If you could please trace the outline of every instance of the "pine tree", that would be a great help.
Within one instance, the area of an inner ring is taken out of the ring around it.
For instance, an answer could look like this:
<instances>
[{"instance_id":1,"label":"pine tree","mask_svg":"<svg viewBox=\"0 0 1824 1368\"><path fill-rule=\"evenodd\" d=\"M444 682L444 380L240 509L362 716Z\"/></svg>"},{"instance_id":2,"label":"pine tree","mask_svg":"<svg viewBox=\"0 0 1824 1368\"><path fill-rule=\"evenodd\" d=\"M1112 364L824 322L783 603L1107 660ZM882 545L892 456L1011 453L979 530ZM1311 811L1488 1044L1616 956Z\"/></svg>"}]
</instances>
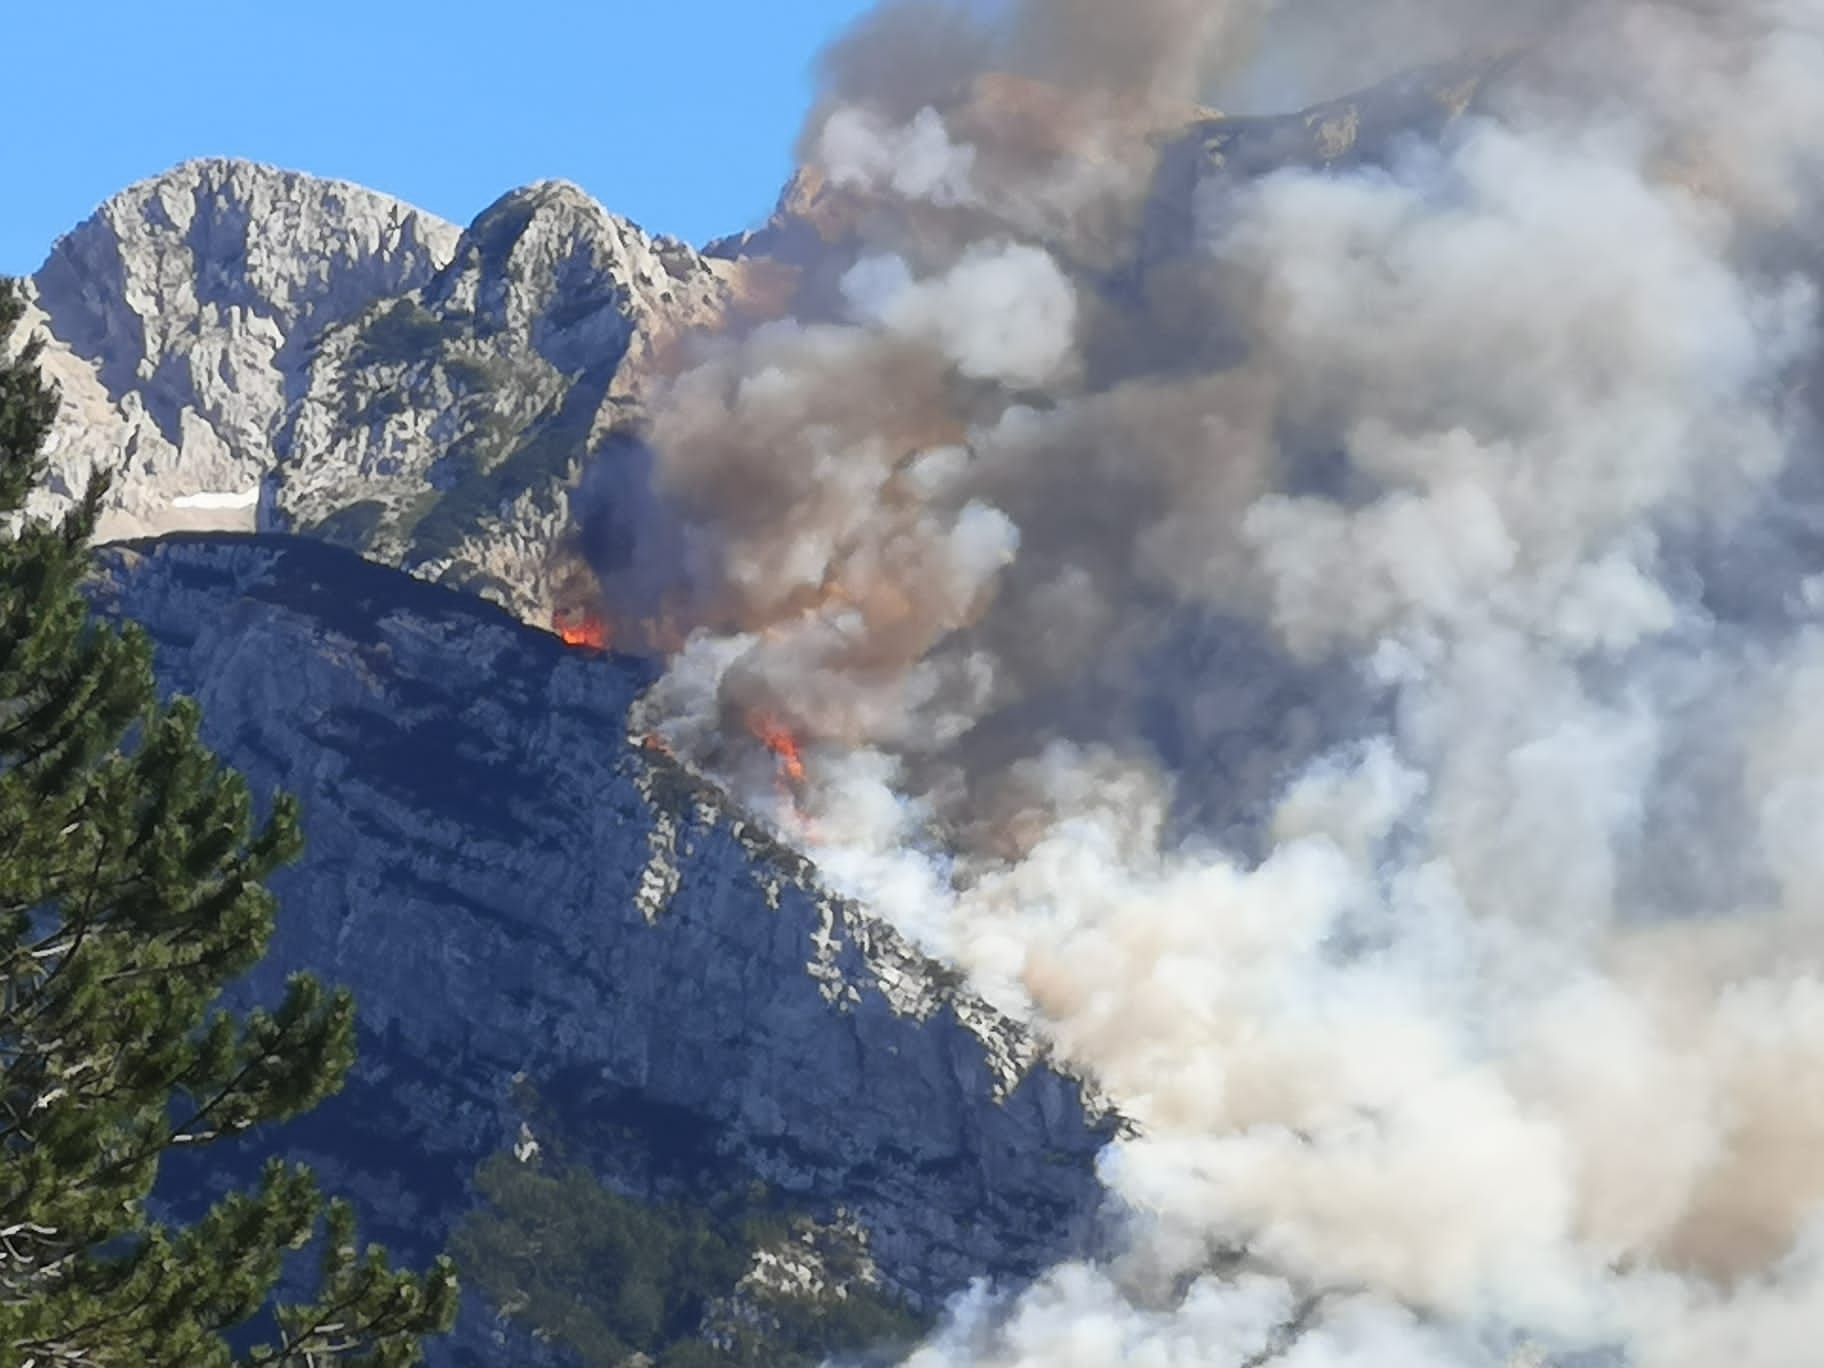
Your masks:
<instances>
[{"instance_id":1,"label":"pine tree","mask_svg":"<svg viewBox=\"0 0 1824 1368\"><path fill-rule=\"evenodd\" d=\"M26 518L26 497L44 478L43 448L58 402L38 372L39 348L28 344L0 368L0 1368L60 1365L131 1368L416 1363L421 1336L449 1329L457 1291L447 1260L425 1276L391 1270L384 1250L358 1250L348 1206L325 1201L308 1171L272 1161L255 1190L223 1198L188 1227L154 1222L146 1204L165 1152L208 1144L308 1110L339 1089L354 1056L352 1000L298 975L276 1009L236 1016L216 1006L221 990L265 954L276 904L264 881L301 848L295 804L282 796L259 824L245 783L201 744L194 703L157 704L146 638L93 616L82 590L104 478L57 524ZM316 1241L323 1248L321 1280L309 1301L285 1305L276 1293L287 1254ZM0 359L24 309L14 282L0 279Z\"/></svg>"}]
</instances>

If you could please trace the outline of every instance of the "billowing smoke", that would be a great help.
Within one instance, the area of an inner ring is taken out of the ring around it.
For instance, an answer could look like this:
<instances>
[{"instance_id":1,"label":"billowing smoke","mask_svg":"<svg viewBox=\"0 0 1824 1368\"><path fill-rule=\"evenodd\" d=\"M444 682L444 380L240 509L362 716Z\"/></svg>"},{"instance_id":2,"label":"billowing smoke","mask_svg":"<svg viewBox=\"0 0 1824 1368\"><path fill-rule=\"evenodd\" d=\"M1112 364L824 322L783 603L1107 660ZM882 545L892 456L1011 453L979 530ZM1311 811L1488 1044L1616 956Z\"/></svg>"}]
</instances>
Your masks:
<instances>
[{"instance_id":1,"label":"billowing smoke","mask_svg":"<svg viewBox=\"0 0 1824 1368\"><path fill-rule=\"evenodd\" d=\"M702 343L656 404L642 445L603 466L590 543L611 617L668 624L680 641L645 721L682 756L723 776L813 848L818 861L1096 1076L1140 1127L1103 1158L1124 1246L1009 1295L985 1287L957 1306L915 1367L1139 1364L1397 1368L1557 1360L1678 1368L1785 1368L1815 1361L1824 1336L1824 500L1814 419L1824 0L1596 0L1531 5L1019 1L996 5L888 4L835 48L777 248L799 280L790 314ZM1228 91L1331 97L1408 53L1444 64L1280 119L1220 118L1199 105ZM778 734L805 766L781 785Z\"/></svg>"}]
</instances>

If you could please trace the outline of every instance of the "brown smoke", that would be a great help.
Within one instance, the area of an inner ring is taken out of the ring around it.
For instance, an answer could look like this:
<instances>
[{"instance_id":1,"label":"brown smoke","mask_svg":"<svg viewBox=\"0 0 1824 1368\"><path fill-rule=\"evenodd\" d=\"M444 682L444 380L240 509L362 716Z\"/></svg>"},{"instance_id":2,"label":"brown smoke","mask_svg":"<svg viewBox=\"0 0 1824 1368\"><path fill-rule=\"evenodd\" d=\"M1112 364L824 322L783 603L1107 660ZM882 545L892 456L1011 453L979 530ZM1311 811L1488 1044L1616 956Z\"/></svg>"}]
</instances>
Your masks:
<instances>
[{"instance_id":1,"label":"brown smoke","mask_svg":"<svg viewBox=\"0 0 1824 1368\"><path fill-rule=\"evenodd\" d=\"M1022 0L1011 6L972 5L965 0L894 0L879 6L826 52L822 65L823 85L829 105L866 103L892 118L907 119L925 106L952 106L985 73L1028 77L1093 101L1179 105L1195 103L1221 44L1242 29L1260 7L1256 0L1141 0L1115 6L1099 0Z\"/></svg>"},{"instance_id":2,"label":"brown smoke","mask_svg":"<svg viewBox=\"0 0 1824 1368\"><path fill-rule=\"evenodd\" d=\"M1296 1329L1301 1365L1498 1364L1520 1332L1566 1347L1610 1345L1650 1368L1784 1368L1824 1331L1824 1115L1794 1083L1824 1066L1819 934L1824 586L1815 555L1824 491L1807 452L1819 256L1810 242L1824 101L1824 0L1229 5L1025 0L1001 6L889 3L836 45L804 144L800 192L764 235L796 274L782 317L700 343L655 403L645 436L604 457L584 504L604 601L619 623L666 618L690 634L647 701L644 726L808 838L829 876L873 902L1110 1089L1145 1132L1109 1150L1108 1183L1133 1214L1131 1246L1108 1261L1061 1267L1013 1303L969 1302L915 1364L1248 1363ZM1273 117L1219 117L1198 104L1221 91L1293 91L1325 102ZM1444 62L1350 96L1335 83L1405 56ZM779 812L777 736L789 738L791 812Z\"/></svg>"}]
</instances>

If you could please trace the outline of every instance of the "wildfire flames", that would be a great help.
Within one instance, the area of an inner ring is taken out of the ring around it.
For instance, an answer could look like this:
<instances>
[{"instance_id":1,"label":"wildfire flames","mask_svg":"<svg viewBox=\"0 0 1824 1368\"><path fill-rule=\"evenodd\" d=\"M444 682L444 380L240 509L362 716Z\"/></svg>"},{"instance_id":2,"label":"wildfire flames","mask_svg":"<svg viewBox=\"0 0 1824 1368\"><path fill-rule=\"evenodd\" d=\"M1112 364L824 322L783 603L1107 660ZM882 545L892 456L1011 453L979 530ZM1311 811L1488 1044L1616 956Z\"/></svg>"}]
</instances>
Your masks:
<instances>
[{"instance_id":1,"label":"wildfire flames","mask_svg":"<svg viewBox=\"0 0 1824 1368\"><path fill-rule=\"evenodd\" d=\"M643 617L626 617L594 607L555 609L552 618L552 630L567 645L581 650L604 651L611 648L627 654L669 658L683 649L687 633L681 617L672 605L667 604L657 613Z\"/></svg>"},{"instance_id":2,"label":"wildfire flames","mask_svg":"<svg viewBox=\"0 0 1824 1368\"><path fill-rule=\"evenodd\" d=\"M777 759L781 776L795 784L802 784L807 776L799 745L792 733L774 718L764 714L756 714L749 722L751 731Z\"/></svg>"},{"instance_id":3,"label":"wildfire flames","mask_svg":"<svg viewBox=\"0 0 1824 1368\"><path fill-rule=\"evenodd\" d=\"M798 739L777 717L766 713L751 713L747 720L748 730L774 756L777 768L775 786L779 804L779 820L799 839L815 843L819 840L818 824L803 807L807 771Z\"/></svg>"},{"instance_id":4,"label":"wildfire flames","mask_svg":"<svg viewBox=\"0 0 1824 1368\"><path fill-rule=\"evenodd\" d=\"M586 610L560 610L553 617L553 629L566 645L580 649L603 651L607 649L610 635L606 623L597 615Z\"/></svg>"}]
</instances>

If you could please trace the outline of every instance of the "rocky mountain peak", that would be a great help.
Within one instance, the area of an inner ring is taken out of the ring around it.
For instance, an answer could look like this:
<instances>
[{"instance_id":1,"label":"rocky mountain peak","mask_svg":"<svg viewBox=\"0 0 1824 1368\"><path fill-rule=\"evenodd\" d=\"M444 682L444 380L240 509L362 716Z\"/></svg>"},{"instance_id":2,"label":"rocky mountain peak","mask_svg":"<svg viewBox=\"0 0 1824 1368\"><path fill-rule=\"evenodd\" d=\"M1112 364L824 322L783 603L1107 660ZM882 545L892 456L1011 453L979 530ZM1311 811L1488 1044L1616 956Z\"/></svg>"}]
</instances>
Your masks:
<instances>
[{"instance_id":1,"label":"rocky mountain peak","mask_svg":"<svg viewBox=\"0 0 1824 1368\"><path fill-rule=\"evenodd\" d=\"M117 194L57 244L35 281L56 335L84 357L100 362L116 396L141 379L122 369L134 343L142 354L167 354L200 325L217 326L267 319L287 334L359 307L373 297L415 288L450 259L460 233L454 226L383 194L346 182L320 179L251 162L210 159L189 162Z\"/></svg>"},{"instance_id":2,"label":"rocky mountain peak","mask_svg":"<svg viewBox=\"0 0 1824 1368\"><path fill-rule=\"evenodd\" d=\"M281 473L274 506L283 525L353 547L378 560L484 592L530 618L547 615L552 599L549 554L568 524L568 492L586 462L639 403L665 349L689 330L713 326L731 305L741 266L707 259L679 240L649 235L566 182L544 182L510 193L485 210L462 236L448 265L420 289L383 300L320 334L300 381L298 400L276 438Z\"/></svg>"},{"instance_id":3,"label":"rocky mountain peak","mask_svg":"<svg viewBox=\"0 0 1824 1368\"><path fill-rule=\"evenodd\" d=\"M52 447L52 478L35 511L54 514L80 491L98 466L114 468L117 479L99 531L104 539L187 528L255 525L262 487L274 468L271 438L294 395L294 382L311 338L379 298L420 287L449 260L460 235L455 227L393 198L356 186L245 162L214 159L190 162L122 191L58 242L32 283L30 325L47 338L46 369L63 390L64 406Z\"/></svg>"},{"instance_id":4,"label":"rocky mountain peak","mask_svg":"<svg viewBox=\"0 0 1824 1368\"><path fill-rule=\"evenodd\" d=\"M246 162L214 159L190 162L121 192L59 242L31 285L28 325L47 341L45 366L65 397L48 480L32 511L51 516L67 507L101 465L116 472L99 533L103 541L177 531L294 528L354 547L373 558L479 589L533 618L548 610L544 558L567 521L567 486L590 453L639 398L664 347L691 329L713 324L729 304L744 267L706 258L678 239L650 235L565 181L544 181L504 195L465 231L400 201L355 185Z\"/></svg>"},{"instance_id":5,"label":"rocky mountain peak","mask_svg":"<svg viewBox=\"0 0 1824 1368\"><path fill-rule=\"evenodd\" d=\"M726 268L712 264L680 239L650 236L631 221L611 213L573 183L545 180L507 194L481 213L459 243L456 266L428 292L432 307L473 309L489 327L521 335L559 371L577 372L619 357L638 320L665 318L674 324L712 322L721 308Z\"/></svg>"}]
</instances>

